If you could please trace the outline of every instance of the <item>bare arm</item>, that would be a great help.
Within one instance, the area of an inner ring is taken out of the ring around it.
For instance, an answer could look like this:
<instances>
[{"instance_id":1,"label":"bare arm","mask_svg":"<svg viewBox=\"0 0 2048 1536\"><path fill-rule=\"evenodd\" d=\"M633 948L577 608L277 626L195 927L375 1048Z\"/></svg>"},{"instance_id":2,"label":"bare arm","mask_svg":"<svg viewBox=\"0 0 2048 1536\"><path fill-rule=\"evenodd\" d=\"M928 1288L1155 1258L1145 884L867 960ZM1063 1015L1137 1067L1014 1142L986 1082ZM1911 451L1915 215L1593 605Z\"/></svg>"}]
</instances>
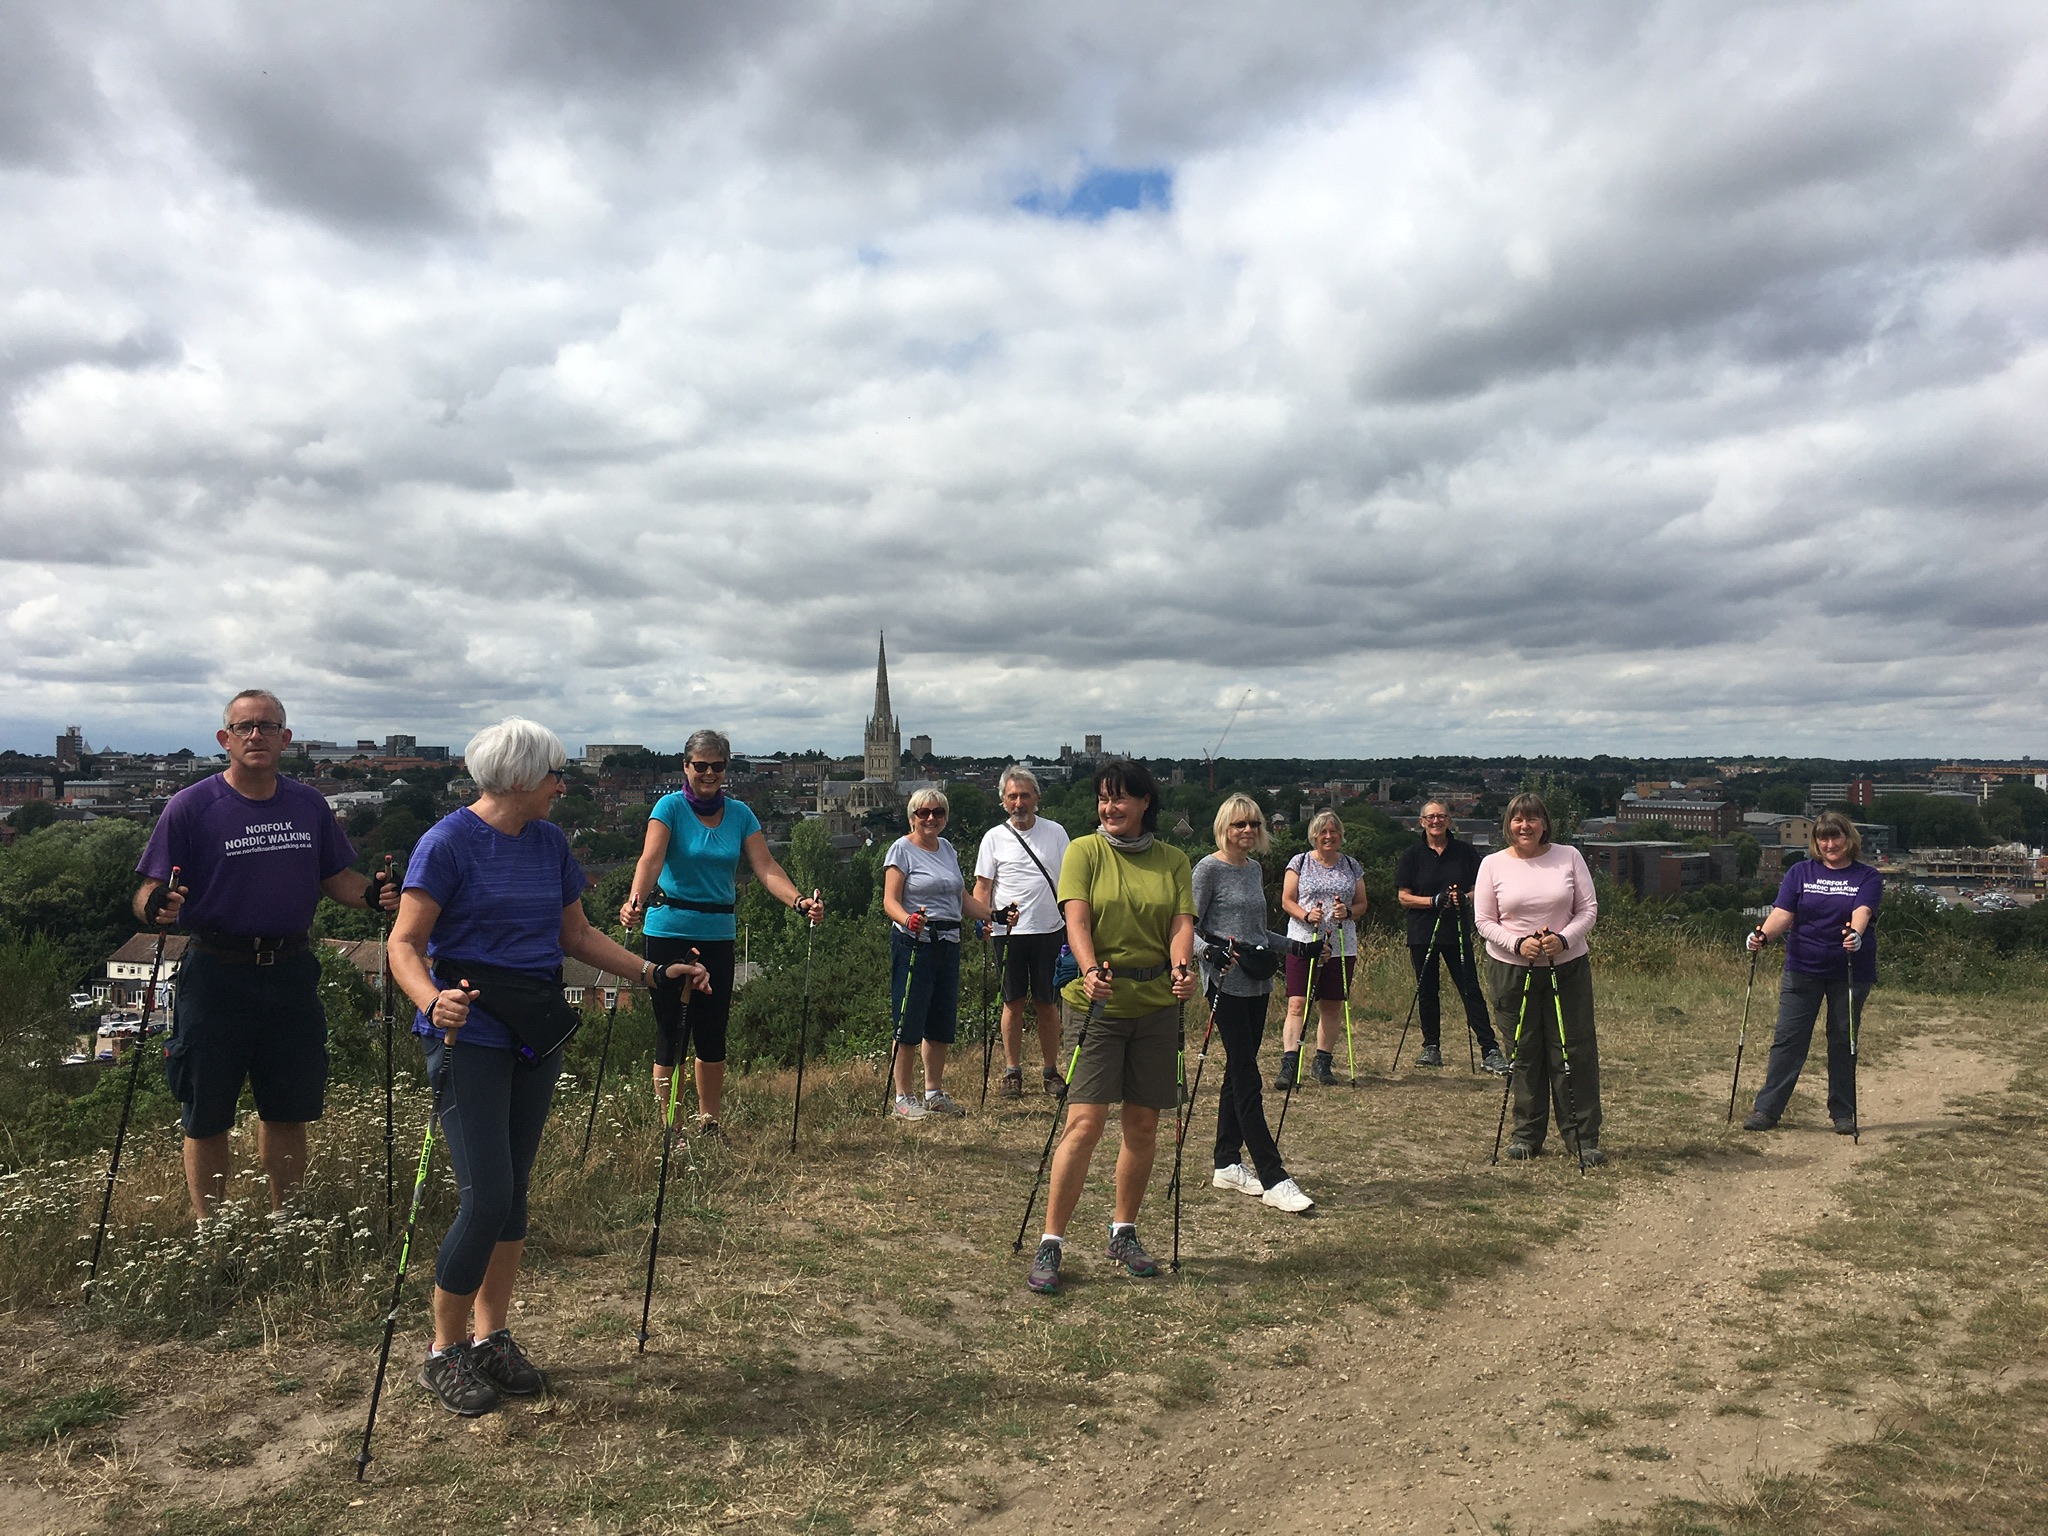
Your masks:
<instances>
[{"instance_id":1,"label":"bare arm","mask_svg":"<svg viewBox=\"0 0 2048 1536\"><path fill-rule=\"evenodd\" d=\"M417 888L403 892L387 948L390 975L400 989L443 1033L444 1039L453 1044L456 1032L466 1024L470 1001L475 994L458 987L443 991L431 974L426 948L442 907Z\"/></svg>"},{"instance_id":2,"label":"bare arm","mask_svg":"<svg viewBox=\"0 0 2048 1536\"><path fill-rule=\"evenodd\" d=\"M564 954L625 979L645 982L651 978L656 968L590 924L580 901L569 904L563 910L559 941ZM671 979L687 977L697 991L710 991L707 968L699 964L674 963L662 968Z\"/></svg>"},{"instance_id":3,"label":"bare arm","mask_svg":"<svg viewBox=\"0 0 2048 1536\"><path fill-rule=\"evenodd\" d=\"M1113 977L1106 966L1099 966L1092 936L1092 909L1086 901L1076 898L1062 904L1067 934L1067 945L1082 973L1085 993L1091 1002L1108 1000L1113 990ZM1190 954L1193 948L1190 936Z\"/></svg>"},{"instance_id":4,"label":"bare arm","mask_svg":"<svg viewBox=\"0 0 2048 1536\"><path fill-rule=\"evenodd\" d=\"M765 833L757 830L744 841L743 848L754 876L776 900L816 922L824 915L821 892L815 889L809 897L802 896L791 879L769 850Z\"/></svg>"},{"instance_id":5,"label":"bare arm","mask_svg":"<svg viewBox=\"0 0 2048 1536\"><path fill-rule=\"evenodd\" d=\"M642 851L636 863L630 893L620 912L620 925L630 931L637 923L650 898L658 889L659 875L665 861L671 834L667 823L650 817L645 832Z\"/></svg>"}]
</instances>

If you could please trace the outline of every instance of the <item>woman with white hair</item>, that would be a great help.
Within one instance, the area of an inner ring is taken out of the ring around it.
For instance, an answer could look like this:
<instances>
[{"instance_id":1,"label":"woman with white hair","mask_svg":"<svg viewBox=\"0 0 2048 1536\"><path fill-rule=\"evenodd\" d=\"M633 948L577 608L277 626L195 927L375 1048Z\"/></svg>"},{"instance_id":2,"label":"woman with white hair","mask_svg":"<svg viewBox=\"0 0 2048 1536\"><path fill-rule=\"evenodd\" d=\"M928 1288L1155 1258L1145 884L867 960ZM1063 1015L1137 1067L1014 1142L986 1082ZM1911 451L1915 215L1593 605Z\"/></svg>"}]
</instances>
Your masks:
<instances>
[{"instance_id":1,"label":"woman with white hair","mask_svg":"<svg viewBox=\"0 0 2048 1536\"><path fill-rule=\"evenodd\" d=\"M1317 1008L1317 1037L1309 1075L1325 1087L1335 1083L1332 1064L1344 1001L1348 997L1358 953L1356 919L1364 915L1368 899L1362 865L1341 850L1345 827L1334 811L1325 808L1313 817L1307 827L1308 850L1289 860L1282 882L1281 905L1288 918L1289 953L1286 960L1287 1011L1283 1025L1281 1065L1273 1087L1287 1091L1297 1082L1311 986Z\"/></svg>"},{"instance_id":2,"label":"woman with white hair","mask_svg":"<svg viewBox=\"0 0 2048 1536\"><path fill-rule=\"evenodd\" d=\"M657 964L697 956L711 978L709 994L692 1000L688 1011L689 1041L683 1038L684 1013L680 993L657 994L654 1000L657 1033L653 1083L657 1104L667 1108L671 1076L688 1049L694 1050L700 1133L716 1142L726 1142L720 1123L737 942L737 867L742 857L768 894L815 923L824 913L819 892L804 898L768 848L762 825L748 804L723 793L732 751L727 736L707 728L691 734L684 746L685 788L664 796L652 807L630 894L621 909L619 922L629 930L644 916L646 957Z\"/></svg>"},{"instance_id":3,"label":"woman with white hair","mask_svg":"<svg viewBox=\"0 0 2048 1536\"><path fill-rule=\"evenodd\" d=\"M907 805L910 832L892 844L884 860L883 906L892 923L893 1111L898 1118L917 1121L929 1114L961 1116L967 1112L942 1089L947 1049L956 1040L960 965L960 929L964 917L983 922L991 917L990 906L967 891L957 855L942 833L949 813L947 797L934 787L914 791ZM921 1100L913 1091L912 1046L923 1059L925 1089Z\"/></svg>"},{"instance_id":4,"label":"woman with white hair","mask_svg":"<svg viewBox=\"0 0 2048 1536\"><path fill-rule=\"evenodd\" d=\"M434 1344L419 1380L449 1412L475 1417L504 1397L537 1394L546 1381L513 1340L507 1324L527 1229L527 1188L567 1041L579 1017L562 996L561 969L565 955L664 991L707 984L702 965L646 963L587 922L581 898L588 880L547 811L564 788L566 752L553 732L515 716L477 734L465 750L466 767L482 793L428 830L411 854L389 946L392 976L418 1009L412 1032L422 1037L441 1122L460 1189L459 1210L438 1252L433 1303Z\"/></svg>"}]
</instances>

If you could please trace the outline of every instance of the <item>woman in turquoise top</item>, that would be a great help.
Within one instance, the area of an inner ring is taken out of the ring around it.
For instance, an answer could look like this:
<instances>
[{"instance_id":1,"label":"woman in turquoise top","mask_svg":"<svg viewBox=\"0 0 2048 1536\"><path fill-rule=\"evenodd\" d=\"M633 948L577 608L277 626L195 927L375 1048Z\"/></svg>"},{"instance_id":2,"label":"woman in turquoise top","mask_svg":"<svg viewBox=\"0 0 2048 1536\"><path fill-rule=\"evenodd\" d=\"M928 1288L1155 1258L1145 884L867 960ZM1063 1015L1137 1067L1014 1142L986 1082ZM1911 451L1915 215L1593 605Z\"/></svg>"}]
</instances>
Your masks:
<instances>
[{"instance_id":1,"label":"woman in turquoise top","mask_svg":"<svg viewBox=\"0 0 2048 1536\"><path fill-rule=\"evenodd\" d=\"M735 975L737 868L742 854L767 893L815 923L824 915L819 892L803 898L768 848L759 820L745 803L725 796L723 786L730 759L730 743L722 733L700 729L685 744L685 790L664 796L652 809L631 892L619 916L628 930L644 916L646 958L655 963L689 961L693 950L710 975L711 992L692 994L689 1003L689 1046L695 1050L701 1131L723 1142L720 1125L727 1031ZM658 1033L653 1082L659 1105L667 1106L671 1076L685 1049L681 995L658 992L653 999Z\"/></svg>"}]
</instances>

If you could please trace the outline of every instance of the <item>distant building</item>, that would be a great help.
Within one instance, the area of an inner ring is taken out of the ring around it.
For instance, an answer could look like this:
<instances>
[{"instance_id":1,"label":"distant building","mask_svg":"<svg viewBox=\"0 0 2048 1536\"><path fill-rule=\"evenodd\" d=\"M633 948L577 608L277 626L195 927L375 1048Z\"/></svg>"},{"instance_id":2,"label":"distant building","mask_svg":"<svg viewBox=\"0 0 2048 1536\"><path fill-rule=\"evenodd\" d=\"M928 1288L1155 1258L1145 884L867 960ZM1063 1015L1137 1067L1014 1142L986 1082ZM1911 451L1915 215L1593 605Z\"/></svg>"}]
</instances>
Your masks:
<instances>
[{"instance_id":1,"label":"distant building","mask_svg":"<svg viewBox=\"0 0 2048 1536\"><path fill-rule=\"evenodd\" d=\"M56 789L55 780L48 776L35 774L0 775L0 806L17 806L33 800L50 800L55 798Z\"/></svg>"},{"instance_id":2,"label":"distant building","mask_svg":"<svg viewBox=\"0 0 2048 1536\"><path fill-rule=\"evenodd\" d=\"M902 737L899 720L892 713L886 665L885 635L878 639L878 650L874 710L866 723L864 734L863 779L883 782L893 789L898 780L902 753Z\"/></svg>"},{"instance_id":3,"label":"distant building","mask_svg":"<svg viewBox=\"0 0 2048 1536\"><path fill-rule=\"evenodd\" d=\"M56 767L59 772L74 772L79 768L81 759L90 750L79 726L73 725L56 738Z\"/></svg>"},{"instance_id":4,"label":"distant building","mask_svg":"<svg viewBox=\"0 0 2048 1536\"><path fill-rule=\"evenodd\" d=\"M409 734L389 734L385 739L383 756L394 758L409 758L417 755L417 738Z\"/></svg>"},{"instance_id":5,"label":"distant building","mask_svg":"<svg viewBox=\"0 0 2048 1536\"><path fill-rule=\"evenodd\" d=\"M647 749L639 744L588 744L584 747L583 761L587 767L601 768L608 757L646 753Z\"/></svg>"},{"instance_id":6,"label":"distant building","mask_svg":"<svg viewBox=\"0 0 2048 1536\"><path fill-rule=\"evenodd\" d=\"M1651 801L1624 794L1617 811L1617 820L1624 825L1661 821L1680 832L1699 832L1718 837L1729 835L1741 827L1741 814L1732 802L1720 800L1656 799Z\"/></svg>"},{"instance_id":7,"label":"distant building","mask_svg":"<svg viewBox=\"0 0 2048 1536\"><path fill-rule=\"evenodd\" d=\"M920 734L910 738L908 750L911 756L915 759L921 760L928 757L932 754L932 740L929 735Z\"/></svg>"},{"instance_id":8,"label":"distant building","mask_svg":"<svg viewBox=\"0 0 2048 1536\"><path fill-rule=\"evenodd\" d=\"M94 980L90 987L95 999L114 1007L139 1007L146 995L156 950L157 935L138 931L103 962L104 980ZM169 1010L175 1003L174 980L191 936L174 933L164 937L162 969L158 974L157 1006Z\"/></svg>"},{"instance_id":9,"label":"distant building","mask_svg":"<svg viewBox=\"0 0 2048 1536\"><path fill-rule=\"evenodd\" d=\"M1734 884L1738 878L1736 850L1732 844L1717 844L1708 850L1698 850L1685 843L1649 841L1645 842L1581 842L1576 845L1595 874L1631 887L1639 897L1652 898L1679 895L1709 884Z\"/></svg>"}]
</instances>

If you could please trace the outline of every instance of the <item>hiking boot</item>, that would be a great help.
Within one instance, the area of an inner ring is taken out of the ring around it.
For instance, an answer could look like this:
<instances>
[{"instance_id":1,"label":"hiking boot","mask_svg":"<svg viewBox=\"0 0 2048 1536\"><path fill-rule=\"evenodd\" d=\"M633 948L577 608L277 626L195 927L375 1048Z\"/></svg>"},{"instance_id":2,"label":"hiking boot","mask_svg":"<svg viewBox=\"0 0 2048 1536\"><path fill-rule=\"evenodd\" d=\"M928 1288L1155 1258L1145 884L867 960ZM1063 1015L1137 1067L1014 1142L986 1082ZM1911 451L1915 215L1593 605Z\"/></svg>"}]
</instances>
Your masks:
<instances>
[{"instance_id":1,"label":"hiking boot","mask_svg":"<svg viewBox=\"0 0 2048 1536\"><path fill-rule=\"evenodd\" d=\"M1273 1187L1263 1191L1261 1197L1262 1203L1284 1212L1292 1214L1304 1213L1314 1208L1314 1201L1304 1193L1293 1178L1289 1177Z\"/></svg>"},{"instance_id":2,"label":"hiking boot","mask_svg":"<svg viewBox=\"0 0 2048 1536\"><path fill-rule=\"evenodd\" d=\"M928 1091L924 1096L923 1106L926 1113L955 1117L964 1117L968 1111L942 1089Z\"/></svg>"},{"instance_id":3,"label":"hiking boot","mask_svg":"<svg viewBox=\"0 0 2048 1536\"><path fill-rule=\"evenodd\" d=\"M1022 1068L1007 1068L1004 1073L999 1088L999 1097L1010 1100L1019 1100L1022 1096Z\"/></svg>"},{"instance_id":4,"label":"hiking boot","mask_svg":"<svg viewBox=\"0 0 2048 1536\"><path fill-rule=\"evenodd\" d=\"M1263 1186L1255 1174L1241 1163L1234 1163L1223 1167L1216 1168L1212 1177L1212 1187L1224 1190L1231 1190L1255 1196L1263 1194Z\"/></svg>"},{"instance_id":5,"label":"hiking boot","mask_svg":"<svg viewBox=\"0 0 2048 1536\"><path fill-rule=\"evenodd\" d=\"M717 1119L702 1116L697 1127L699 1134L705 1141L722 1148L730 1149L732 1143Z\"/></svg>"},{"instance_id":6,"label":"hiking boot","mask_svg":"<svg viewBox=\"0 0 2048 1536\"><path fill-rule=\"evenodd\" d=\"M1833 1119L1833 1129L1837 1135L1856 1135L1858 1130L1858 1122L1853 1116Z\"/></svg>"},{"instance_id":7,"label":"hiking boot","mask_svg":"<svg viewBox=\"0 0 2048 1536\"><path fill-rule=\"evenodd\" d=\"M1482 1057L1481 1066L1483 1072L1493 1075L1506 1076L1510 1074L1510 1065L1501 1050L1496 1047L1486 1051Z\"/></svg>"},{"instance_id":8,"label":"hiking boot","mask_svg":"<svg viewBox=\"0 0 2048 1536\"><path fill-rule=\"evenodd\" d=\"M1742 1130L1755 1132L1768 1131L1776 1128L1777 1121L1760 1112L1753 1111L1742 1123Z\"/></svg>"},{"instance_id":9,"label":"hiking boot","mask_svg":"<svg viewBox=\"0 0 2048 1536\"><path fill-rule=\"evenodd\" d=\"M447 1411L465 1417L477 1417L499 1406L501 1392L477 1370L472 1357L472 1346L465 1340L428 1357L417 1379Z\"/></svg>"},{"instance_id":10,"label":"hiking boot","mask_svg":"<svg viewBox=\"0 0 2048 1536\"><path fill-rule=\"evenodd\" d=\"M1319 1086L1336 1086L1337 1080L1332 1069L1332 1063L1330 1054L1318 1051L1313 1058L1310 1069L1310 1076Z\"/></svg>"},{"instance_id":11,"label":"hiking boot","mask_svg":"<svg viewBox=\"0 0 2048 1536\"><path fill-rule=\"evenodd\" d=\"M1440 1046L1426 1044L1421 1049L1416 1060L1416 1067L1441 1068L1444 1064Z\"/></svg>"},{"instance_id":12,"label":"hiking boot","mask_svg":"<svg viewBox=\"0 0 2048 1536\"><path fill-rule=\"evenodd\" d=\"M909 1121L916 1121L925 1118L927 1110L923 1102L909 1095L899 1094L894 1098L893 1113L895 1117Z\"/></svg>"},{"instance_id":13,"label":"hiking boot","mask_svg":"<svg viewBox=\"0 0 2048 1536\"><path fill-rule=\"evenodd\" d=\"M1542 1154L1540 1146L1518 1140L1511 1140L1507 1148L1507 1156L1510 1161L1521 1161L1534 1159Z\"/></svg>"},{"instance_id":14,"label":"hiking boot","mask_svg":"<svg viewBox=\"0 0 2048 1536\"><path fill-rule=\"evenodd\" d=\"M1123 1266L1133 1276L1143 1278L1155 1277L1159 1271L1158 1263L1143 1247L1133 1226L1117 1228L1112 1234L1107 1249L1107 1258Z\"/></svg>"},{"instance_id":15,"label":"hiking boot","mask_svg":"<svg viewBox=\"0 0 2048 1536\"><path fill-rule=\"evenodd\" d=\"M1299 1051L1282 1053L1278 1074L1271 1085L1277 1091L1286 1092L1294 1087L1298 1079Z\"/></svg>"},{"instance_id":16,"label":"hiking boot","mask_svg":"<svg viewBox=\"0 0 2048 1536\"><path fill-rule=\"evenodd\" d=\"M1604 1166L1608 1161L1607 1155L1597 1144L1585 1144L1580 1147L1580 1157L1584 1166L1589 1167Z\"/></svg>"},{"instance_id":17,"label":"hiking boot","mask_svg":"<svg viewBox=\"0 0 2048 1536\"><path fill-rule=\"evenodd\" d=\"M1043 1091L1047 1096L1062 1096L1068 1086L1064 1077L1054 1068L1042 1068L1041 1074Z\"/></svg>"},{"instance_id":18,"label":"hiking boot","mask_svg":"<svg viewBox=\"0 0 2048 1536\"><path fill-rule=\"evenodd\" d=\"M500 1329L471 1345L469 1358L475 1373L502 1394L513 1396L533 1396L545 1391L547 1384L544 1374L532 1364L513 1339L508 1329Z\"/></svg>"},{"instance_id":19,"label":"hiking boot","mask_svg":"<svg viewBox=\"0 0 2048 1536\"><path fill-rule=\"evenodd\" d=\"M1027 1276L1027 1286L1031 1291L1042 1294L1057 1294L1059 1290L1059 1277L1064 1245L1054 1239L1044 1238L1038 1246Z\"/></svg>"}]
</instances>

